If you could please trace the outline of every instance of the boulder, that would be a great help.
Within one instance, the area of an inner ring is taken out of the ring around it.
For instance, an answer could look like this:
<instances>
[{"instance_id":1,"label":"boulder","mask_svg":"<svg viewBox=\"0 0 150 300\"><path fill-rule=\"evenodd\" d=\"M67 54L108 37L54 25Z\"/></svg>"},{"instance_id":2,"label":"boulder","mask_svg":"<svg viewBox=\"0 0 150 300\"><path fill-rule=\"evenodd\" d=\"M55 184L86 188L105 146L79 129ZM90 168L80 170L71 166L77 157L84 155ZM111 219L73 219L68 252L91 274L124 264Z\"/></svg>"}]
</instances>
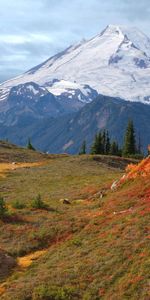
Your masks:
<instances>
[{"instance_id":1,"label":"boulder","mask_svg":"<svg viewBox=\"0 0 150 300\"><path fill-rule=\"evenodd\" d=\"M70 205L72 203L67 199L60 199L60 202L64 204Z\"/></svg>"}]
</instances>

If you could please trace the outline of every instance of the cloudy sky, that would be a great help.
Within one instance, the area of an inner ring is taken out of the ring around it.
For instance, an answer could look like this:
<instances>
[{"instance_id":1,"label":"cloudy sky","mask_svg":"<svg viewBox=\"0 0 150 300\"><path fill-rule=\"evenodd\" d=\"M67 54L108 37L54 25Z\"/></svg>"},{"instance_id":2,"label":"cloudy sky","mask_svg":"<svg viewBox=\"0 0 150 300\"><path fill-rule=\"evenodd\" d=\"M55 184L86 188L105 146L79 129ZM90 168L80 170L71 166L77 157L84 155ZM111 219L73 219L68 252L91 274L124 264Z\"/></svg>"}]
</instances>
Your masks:
<instances>
[{"instance_id":1,"label":"cloudy sky","mask_svg":"<svg viewBox=\"0 0 150 300\"><path fill-rule=\"evenodd\" d=\"M150 36L150 0L143 0L141 1L133 0L51 0L0 0L0 81L4 81L21 73L40 63L59 51L85 38L87 39L100 32L109 24L120 24L139 27L144 32Z\"/></svg>"}]
</instances>

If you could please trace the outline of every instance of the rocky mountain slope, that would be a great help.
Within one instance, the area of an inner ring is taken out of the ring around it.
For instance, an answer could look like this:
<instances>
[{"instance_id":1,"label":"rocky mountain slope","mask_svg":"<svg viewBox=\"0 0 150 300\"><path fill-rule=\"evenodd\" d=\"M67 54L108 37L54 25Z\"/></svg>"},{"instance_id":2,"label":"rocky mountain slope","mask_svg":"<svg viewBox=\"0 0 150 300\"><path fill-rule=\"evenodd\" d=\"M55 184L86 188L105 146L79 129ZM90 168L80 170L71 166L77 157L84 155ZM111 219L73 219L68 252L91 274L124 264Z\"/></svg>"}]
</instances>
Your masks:
<instances>
[{"instance_id":1,"label":"rocky mountain slope","mask_svg":"<svg viewBox=\"0 0 150 300\"><path fill-rule=\"evenodd\" d=\"M150 138L150 106L140 103L128 102L117 98L107 97L100 95L92 103L88 104L78 111L79 112L64 116L60 116L56 118L48 118L39 120L33 119L25 123L25 119L21 116L18 121L14 126L8 127L5 125L1 125L0 130L0 134L2 138L6 138L18 144L26 145L28 137L30 136L34 145L36 148L47 152L58 153L66 152L72 154L78 153L83 140L87 141L88 150L89 150L94 137L95 133L106 128L109 130L111 138L117 140L122 145L124 134L127 124L129 118L133 119L135 125L137 141L140 135L143 150L146 151Z\"/></svg>"}]
</instances>

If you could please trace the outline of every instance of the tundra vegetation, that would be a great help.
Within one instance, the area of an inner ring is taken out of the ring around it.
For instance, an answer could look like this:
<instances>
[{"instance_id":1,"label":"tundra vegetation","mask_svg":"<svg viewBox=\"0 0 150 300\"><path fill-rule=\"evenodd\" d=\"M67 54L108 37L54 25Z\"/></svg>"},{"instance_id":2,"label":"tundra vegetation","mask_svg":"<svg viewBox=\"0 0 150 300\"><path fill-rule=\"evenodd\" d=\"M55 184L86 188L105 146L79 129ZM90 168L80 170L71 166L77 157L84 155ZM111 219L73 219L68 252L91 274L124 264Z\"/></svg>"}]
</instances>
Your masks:
<instances>
[{"instance_id":1,"label":"tundra vegetation","mask_svg":"<svg viewBox=\"0 0 150 300\"><path fill-rule=\"evenodd\" d=\"M149 275L150 235L149 228L150 214L150 159L145 160L137 166L138 161L132 159L105 155L81 155L77 156L59 155L48 155L17 147L8 143L0 142L0 167L1 215L6 217L0 217L0 270L4 265L1 255L13 259L13 264L5 264L5 272L0 272L0 300L45 300L49 299L56 300L93 300L102 299L106 300L139 299L148 300L150 296ZM127 175L123 176L126 168L130 163ZM116 181L116 189L111 190L111 186ZM63 200L68 199L69 205Z\"/></svg>"}]
</instances>

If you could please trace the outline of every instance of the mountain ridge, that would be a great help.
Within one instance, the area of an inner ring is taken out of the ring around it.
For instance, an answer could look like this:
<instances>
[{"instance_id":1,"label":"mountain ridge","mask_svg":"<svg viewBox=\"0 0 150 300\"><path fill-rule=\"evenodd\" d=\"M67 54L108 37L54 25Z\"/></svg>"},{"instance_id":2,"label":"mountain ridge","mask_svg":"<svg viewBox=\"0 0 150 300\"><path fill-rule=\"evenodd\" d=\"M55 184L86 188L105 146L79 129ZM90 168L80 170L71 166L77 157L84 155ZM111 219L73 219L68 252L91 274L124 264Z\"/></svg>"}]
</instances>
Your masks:
<instances>
[{"instance_id":1,"label":"mountain ridge","mask_svg":"<svg viewBox=\"0 0 150 300\"><path fill-rule=\"evenodd\" d=\"M26 145L28 136L30 136L35 147L43 151L53 153L62 153L77 154L79 151L82 143L86 138L87 146L87 150L89 151L96 132L105 129L109 130L111 138L117 140L121 146L122 144L125 131L129 117L134 121L137 137L140 135L144 151L145 153L150 139L150 125L149 121L150 117L150 106L142 103L135 103L117 98L107 97L100 94L94 101L84 106L79 111L63 116L40 119L31 118L30 123L26 116L20 116L16 124L11 127L1 124L0 133L2 139L7 138L13 142L22 146Z\"/></svg>"}]
</instances>

